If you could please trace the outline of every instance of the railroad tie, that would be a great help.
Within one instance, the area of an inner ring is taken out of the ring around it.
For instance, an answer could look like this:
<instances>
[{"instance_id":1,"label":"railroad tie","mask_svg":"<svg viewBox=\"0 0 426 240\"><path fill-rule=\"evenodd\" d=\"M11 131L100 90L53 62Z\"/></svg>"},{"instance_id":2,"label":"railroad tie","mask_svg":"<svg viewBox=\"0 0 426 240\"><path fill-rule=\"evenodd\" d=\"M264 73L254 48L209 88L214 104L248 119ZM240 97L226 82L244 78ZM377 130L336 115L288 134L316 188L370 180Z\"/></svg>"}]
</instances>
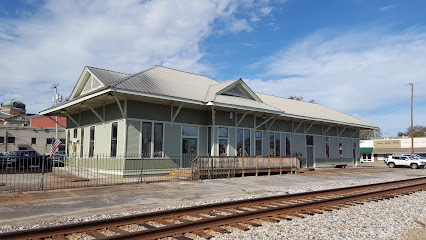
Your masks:
<instances>
[{"instance_id":1,"label":"railroad tie","mask_svg":"<svg viewBox=\"0 0 426 240\"><path fill-rule=\"evenodd\" d=\"M242 223L253 226L254 227L259 227L263 225L249 221L246 221L242 222Z\"/></svg>"},{"instance_id":2,"label":"railroad tie","mask_svg":"<svg viewBox=\"0 0 426 240\"><path fill-rule=\"evenodd\" d=\"M114 227L108 227L108 231L109 230L115 233L120 234L125 234L130 232L123 230L116 226L112 226Z\"/></svg>"},{"instance_id":3,"label":"railroad tie","mask_svg":"<svg viewBox=\"0 0 426 240\"><path fill-rule=\"evenodd\" d=\"M144 227L149 230L154 229L155 229L157 228L153 226L145 223L141 223L143 224L138 224L139 226Z\"/></svg>"},{"instance_id":4,"label":"railroad tie","mask_svg":"<svg viewBox=\"0 0 426 240\"><path fill-rule=\"evenodd\" d=\"M99 238L103 238L107 237L105 235L100 233L96 230L89 230L91 231L87 231L86 234L93 237L97 239Z\"/></svg>"},{"instance_id":5,"label":"railroad tie","mask_svg":"<svg viewBox=\"0 0 426 240\"><path fill-rule=\"evenodd\" d=\"M265 217L261 218L262 221L266 221L272 223L278 223L279 221L280 220L269 217Z\"/></svg>"},{"instance_id":6,"label":"railroad tie","mask_svg":"<svg viewBox=\"0 0 426 240\"><path fill-rule=\"evenodd\" d=\"M247 227L237 223L233 223L229 225L230 227L238 229L243 231L247 231L251 229Z\"/></svg>"},{"instance_id":7,"label":"railroad tie","mask_svg":"<svg viewBox=\"0 0 426 240\"><path fill-rule=\"evenodd\" d=\"M210 230L224 234L225 233L229 233L229 231L223 228L219 227L213 227L211 228L210 229Z\"/></svg>"},{"instance_id":8,"label":"railroad tie","mask_svg":"<svg viewBox=\"0 0 426 240\"><path fill-rule=\"evenodd\" d=\"M198 230L190 232L196 235L197 235L202 238L209 239L213 237L212 235L206 233L202 230Z\"/></svg>"}]
</instances>

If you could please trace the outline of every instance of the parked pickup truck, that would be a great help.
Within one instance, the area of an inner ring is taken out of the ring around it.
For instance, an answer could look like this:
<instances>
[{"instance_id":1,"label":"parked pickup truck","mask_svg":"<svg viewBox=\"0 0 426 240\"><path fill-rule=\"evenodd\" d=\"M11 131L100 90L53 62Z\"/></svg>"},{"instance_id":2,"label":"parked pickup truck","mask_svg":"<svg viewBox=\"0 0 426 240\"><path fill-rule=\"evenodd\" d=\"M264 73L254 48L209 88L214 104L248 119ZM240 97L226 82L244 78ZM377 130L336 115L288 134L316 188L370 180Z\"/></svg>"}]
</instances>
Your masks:
<instances>
[{"instance_id":1,"label":"parked pickup truck","mask_svg":"<svg viewBox=\"0 0 426 240\"><path fill-rule=\"evenodd\" d=\"M410 167L413 169L421 168L425 168L426 164L426 160L419 158L415 158L411 156L405 154L401 154L397 155L396 154L389 156L385 159L385 163L391 168L395 167L396 166L403 166Z\"/></svg>"}]
</instances>

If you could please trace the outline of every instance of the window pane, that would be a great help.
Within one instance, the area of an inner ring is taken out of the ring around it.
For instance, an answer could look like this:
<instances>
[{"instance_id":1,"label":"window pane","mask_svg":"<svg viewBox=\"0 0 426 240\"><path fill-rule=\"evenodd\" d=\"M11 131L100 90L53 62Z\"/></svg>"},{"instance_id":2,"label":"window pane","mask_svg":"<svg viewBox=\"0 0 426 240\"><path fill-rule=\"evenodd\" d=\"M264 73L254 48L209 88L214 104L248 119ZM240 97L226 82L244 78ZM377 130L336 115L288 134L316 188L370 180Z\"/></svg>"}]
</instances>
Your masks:
<instances>
[{"instance_id":1,"label":"window pane","mask_svg":"<svg viewBox=\"0 0 426 240\"><path fill-rule=\"evenodd\" d=\"M339 155L342 159L343 155L343 142L341 138L339 138Z\"/></svg>"},{"instance_id":2,"label":"window pane","mask_svg":"<svg viewBox=\"0 0 426 240\"><path fill-rule=\"evenodd\" d=\"M47 146L48 144L52 144L52 138L47 138L46 141Z\"/></svg>"},{"instance_id":3,"label":"window pane","mask_svg":"<svg viewBox=\"0 0 426 240\"><path fill-rule=\"evenodd\" d=\"M222 138L228 138L228 128L219 127L219 137Z\"/></svg>"},{"instance_id":4,"label":"window pane","mask_svg":"<svg viewBox=\"0 0 426 240\"><path fill-rule=\"evenodd\" d=\"M115 157L116 156L117 148L117 137L118 123L114 122L113 124L112 122L111 135L111 157Z\"/></svg>"},{"instance_id":5,"label":"window pane","mask_svg":"<svg viewBox=\"0 0 426 240\"><path fill-rule=\"evenodd\" d=\"M330 151L329 146L329 139L330 138L326 137L326 141L325 146L326 150L325 148L326 154L327 159L329 156L330 158L330 153L329 149Z\"/></svg>"},{"instance_id":6,"label":"window pane","mask_svg":"<svg viewBox=\"0 0 426 240\"><path fill-rule=\"evenodd\" d=\"M275 156L280 156L280 133L275 133Z\"/></svg>"},{"instance_id":7,"label":"window pane","mask_svg":"<svg viewBox=\"0 0 426 240\"><path fill-rule=\"evenodd\" d=\"M77 129L76 127L73 131L73 138L77 138Z\"/></svg>"},{"instance_id":8,"label":"window pane","mask_svg":"<svg viewBox=\"0 0 426 240\"><path fill-rule=\"evenodd\" d=\"M219 156L227 156L227 139L219 139Z\"/></svg>"},{"instance_id":9,"label":"window pane","mask_svg":"<svg viewBox=\"0 0 426 240\"><path fill-rule=\"evenodd\" d=\"M154 126L154 157L162 157L163 151L163 124L161 123L155 123Z\"/></svg>"},{"instance_id":10,"label":"window pane","mask_svg":"<svg viewBox=\"0 0 426 240\"><path fill-rule=\"evenodd\" d=\"M36 138L32 138L31 140L31 144L36 144Z\"/></svg>"},{"instance_id":11,"label":"window pane","mask_svg":"<svg viewBox=\"0 0 426 240\"><path fill-rule=\"evenodd\" d=\"M142 153L143 157L151 157L151 149L152 127L152 123L150 122L143 122L142 127Z\"/></svg>"},{"instance_id":12,"label":"window pane","mask_svg":"<svg viewBox=\"0 0 426 240\"><path fill-rule=\"evenodd\" d=\"M256 131L256 138L262 138L262 132L260 131Z\"/></svg>"},{"instance_id":13,"label":"window pane","mask_svg":"<svg viewBox=\"0 0 426 240\"><path fill-rule=\"evenodd\" d=\"M244 146L245 144L244 154L245 152L244 156L250 156L250 130L246 129L244 131L244 137L245 141Z\"/></svg>"},{"instance_id":14,"label":"window pane","mask_svg":"<svg viewBox=\"0 0 426 240\"><path fill-rule=\"evenodd\" d=\"M191 136L196 137L197 135L197 127L189 126L182 126L182 135L185 136Z\"/></svg>"},{"instance_id":15,"label":"window pane","mask_svg":"<svg viewBox=\"0 0 426 240\"><path fill-rule=\"evenodd\" d=\"M242 148L243 144L243 130L241 129L237 129L237 156L243 156L243 152Z\"/></svg>"},{"instance_id":16,"label":"window pane","mask_svg":"<svg viewBox=\"0 0 426 240\"><path fill-rule=\"evenodd\" d=\"M314 145L314 143L313 136L309 135L307 135L306 138L306 145Z\"/></svg>"},{"instance_id":17,"label":"window pane","mask_svg":"<svg viewBox=\"0 0 426 240\"><path fill-rule=\"evenodd\" d=\"M8 143L15 143L15 137L8 137Z\"/></svg>"},{"instance_id":18,"label":"window pane","mask_svg":"<svg viewBox=\"0 0 426 240\"><path fill-rule=\"evenodd\" d=\"M4 143L4 137L0 137L0 143Z\"/></svg>"},{"instance_id":19,"label":"window pane","mask_svg":"<svg viewBox=\"0 0 426 240\"><path fill-rule=\"evenodd\" d=\"M256 156L261 156L262 154L262 139L258 139L260 138L256 139Z\"/></svg>"},{"instance_id":20,"label":"window pane","mask_svg":"<svg viewBox=\"0 0 426 240\"><path fill-rule=\"evenodd\" d=\"M269 136L270 140L270 155L268 156L274 156L275 154L275 150L274 133L273 132L269 133L270 137Z\"/></svg>"},{"instance_id":21,"label":"window pane","mask_svg":"<svg viewBox=\"0 0 426 240\"><path fill-rule=\"evenodd\" d=\"M291 156L291 142L290 137L291 137L290 133L287 133L286 136L286 156Z\"/></svg>"},{"instance_id":22,"label":"window pane","mask_svg":"<svg viewBox=\"0 0 426 240\"><path fill-rule=\"evenodd\" d=\"M95 131L95 127L93 126L91 127L90 128L90 136L89 151L89 157L93 157L94 153L94 145Z\"/></svg>"},{"instance_id":23,"label":"window pane","mask_svg":"<svg viewBox=\"0 0 426 240\"><path fill-rule=\"evenodd\" d=\"M208 127L208 154L210 157L211 151L211 146L212 148L211 143L211 127Z\"/></svg>"},{"instance_id":24,"label":"window pane","mask_svg":"<svg viewBox=\"0 0 426 240\"><path fill-rule=\"evenodd\" d=\"M84 128L82 128L81 131L80 147L80 157L83 157L84 151Z\"/></svg>"}]
</instances>

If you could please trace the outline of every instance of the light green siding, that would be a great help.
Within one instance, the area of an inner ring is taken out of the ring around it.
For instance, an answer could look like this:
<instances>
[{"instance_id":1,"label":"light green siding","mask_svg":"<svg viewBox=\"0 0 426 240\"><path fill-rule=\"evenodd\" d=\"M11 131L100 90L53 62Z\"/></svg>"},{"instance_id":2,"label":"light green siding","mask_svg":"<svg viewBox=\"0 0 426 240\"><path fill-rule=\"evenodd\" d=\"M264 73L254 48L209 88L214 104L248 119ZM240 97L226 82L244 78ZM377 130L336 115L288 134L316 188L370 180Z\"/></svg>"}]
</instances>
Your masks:
<instances>
[{"instance_id":1,"label":"light green siding","mask_svg":"<svg viewBox=\"0 0 426 240\"><path fill-rule=\"evenodd\" d=\"M298 133L304 133L304 126L303 122L299 127L300 122L293 122L293 132ZM295 130L297 131L294 131Z\"/></svg>"},{"instance_id":2,"label":"light green siding","mask_svg":"<svg viewBox=\"0 0 426 240\"><path fill-rule=\"evenodd\" d=\"M216 111L215 118L216 116L216 124L218 125L231 126L235 126L235 118L234 114L231 120L230 117L230 112L226 111Z\"/></svg>"},{"instance_id":3,"label":"light green siding","mask_svg":"<svg viewBox=\"0 0 426 240\"><path fill-rule=\"evenodd\" d=\"M112 103L114 104L109 104L105 106L105 121L115 120L122 119L123 117L121 112L117 104L118 103ZM120 102L122 107L124 106L124 101L122 101Z\"/></svg>"},{"instance_id":4,"label":"light green siding","mask_svg":"<svg viewBox=\"0 0 426 240\"><path fill-rule=\"evenodd\" d=\"M164 151L167 156L175 156L179 154L181 154L181 150L180 146L181 142L181 125L177 124L166 124L168 123L164 124Z\"/></svg>"},{"instance_id":5,"label":"light green siding","mask_svg":"<svg viewBox=\"0 0 426 240\"><path fill-rule=\"evenodd\" d=\"M309 134L322 135L322 127L319 125L314 124L307 132L308 136ZM308 129L311 124L305 124L305 129Z\"/></svg>"},{"instance_id":6,"label":"light green siding","mask_svg":"<svg viewBox=\"0 0 426 240\"><path fill-rule=\"evenodd\" d=\"M127 123L127 148L126 152L127 152L126 156L140 156L141 150L140 148L141 144L140 140L141 134L141 125L140 121L136 121L128 120Z\"/></svg>"},{"instance_id":7,"label":"light green siding","mask_svg":"<svg viewBox=\"0 0 426 240\"><path fill-rule=\"evenodd\" d=\"M351 142L352 142L351 140L353 139L346 138L341 139L343 140L343 158L352 158L353 152L352 153L353 148Z\"/></svg>"},{"instance_id":8,"label":"light green siding","mask_svg":"<svg viewBox=\"0 0 426 240\"><path fill-rule=\"evenodd\" d=\"M175 122L181 123L192 124L206 125L208 121L207 120L207 112L205 111L193 109L183 108L181 108L181 109L175 120Z\"/></svg>"},{"instance_id":9,"label":"light green siding","mask_svg":"<svg viewBox=\"0 0 426 240\"><path fill-rule=\"evenodd\" d=\"M334 137L329 137L330 143L330 158L339 158L338 140L338 139Z\"/></svg>"},{"instance_id":10,"label":"light green siding","mask_svg":"<svg viewBox=\"0 0 426 240\"><path fill-rule=\"evenodd\" d=\"M111 124L101 124L95 126L95 143L94 152L95 156L96 154L106 156L110 156L111 134Z\"/></svg>"},{"instance_id":11,"label":"light green siding","mask_svg":"<svg viewBox=\"0 0 426 240\"><path fill-rule=\"evenodd\" d=\"M314 146L315 158L325 158L325 137L319 136L314 136Z\"/></svg>"},{"instance_id":12,"label":"light green siding","mask_svg":"<svg viewBox=\"0 0 426 240\"><path fill-rule=\"evenodd\" d=\"M253 128L254 126L254 116L249 114L247 114L241 122L239 126L237 127L242 128ZM242 113L238 113L238 120L237 118L238 122L243 115Z\"/></svg>"},{"instance_id":13,"label":"light green siding","mask_svg":"<svg viewBox=\"0 0 426 240\"><path fill-rule=\"evenodd\" d=\"M199 145L199 155L202 156L206 156L208 155L207 150L208 152L207 139L207 127L199 127L199 139L198 137ZM229 132L228 133L229 135Z\"/></svg>"},{"instance_id":14,"label":"light green siding","mask_svg":"<svg viewBox=\"0 0 426 240\"><path fill-rule=\"evenodd\" d=\"M272 126L270 126L269 130L273 131L288 132L292 132L292 122L288 121L280 120L275 120ZM304 129L302 127L302 126L300 128ZM272 121L271 119L270 122Z\"/></svg>"},{"instance_id":15,"label":"light green siding","mask_svg":"<svg viewBox=\"0 0 426 240\"><path fill-rule=\"evenodd\" d=\"M128 118L146 119L150 120L165 121L170 121L171 119L171 112L170 114L171 107L169 106L151 103L140 102L128 100L128 110L127 112Z\"/></svg>"}]
</instances>

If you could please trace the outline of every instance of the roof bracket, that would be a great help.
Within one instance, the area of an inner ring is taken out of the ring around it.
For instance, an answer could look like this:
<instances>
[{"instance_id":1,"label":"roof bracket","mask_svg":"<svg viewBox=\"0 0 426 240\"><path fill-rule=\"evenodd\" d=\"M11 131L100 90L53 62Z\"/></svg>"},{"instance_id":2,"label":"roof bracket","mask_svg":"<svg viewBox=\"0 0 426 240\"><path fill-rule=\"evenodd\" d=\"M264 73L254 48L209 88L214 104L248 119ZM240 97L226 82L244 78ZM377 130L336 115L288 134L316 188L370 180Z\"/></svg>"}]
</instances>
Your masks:
<instances>
[{"instance_id":1,"label":"roof bracket","mask_svg":"<svg viewBox=\"0 0 426 240\"><path fill-rule=\"evenodd\" d=\"M326 133L334 126L336 125L330 125L325 132L324 131L322 135L325 136Z\"/></svg>"},{"instance_id":2,"label":"roof bracket","mask_svg":"<svg viewBox=\"0 0 426 240\"><path fill-rule=\"evenodd\" d=\"M350 136L352 137L358 132L359 132L360 129L358 129Z\"/></svg>"},{"instance_id":3,"label":"roof bracket","mask_svg":"<svg viewBox=\"0 0 426 240\"><path fill-rule=\"evenodd\" d=\"M273 120L272 120L270 124L269 123L266 129L266 130L270 130L269 129L273 124L278 117L279 116L275 116Z\"/></svg>"},{"instance_id":4,"label":"roof bracket","mask_svg":"<svg viewBox=\"0 0 426 240\"><path fill-rule=\"evenodd\" d=\"M271 117L267 119L255 127L255 129L257 129L269 121L275 117L276 116L271 116Z\"/></svg>"},{"instance_id":5,"label":"roof bracket","mask_svg":"<svg viewBox=\"0 0 426 240\"><path fill-rule=\"evenodd\" d=\"M245 112L241 118L240 121L239 119L236 125L237 128L239 125L248 113L249 112ZM236 117L237 119L237 116Z\"/></svg>"},{"instance_id":6,"label":"roof bracket","mask_svg":"<svg viewBox=\"0 0 426 240\"><path fill-rule=\"evenodd\" d=\"M303 121L299 123L295 129L294 128L293 133L295 133L298 129L305 121L304 119Z\"/></svg>"},{"instance_id":7,"label":"roof bracket","mask_svg":"<svg viewBox=\"0 0 426 240\"><path fill-rule=\"evenodd\" d=\"M313 122L306 130L305 128L305 133L306 133L311 129L314 124Z\"/></svg>"},{"instance_id":8,"label":"roof bracket","mask_svg":"<svg viewBox=\"0 0 426 240\"><path fill-rule=\"evenodd\" d=\"M104 119L90 106L86 104L83 104L83 105L88 107L90 110L91 108L91 110L96 116L97 117L103 122L101 123L105 123Z\"/></svg>"},{"instance_id":9,"label":"roof bracket","mask_svg":"<svg viewBox=\"0 0 426 240\"><path fill-rule=\"evenodd\" d=\"M64 111L63 113L66 115L67 115L67 116L77 127L81 127L80 126L76 120L68 113Z\"/></svg>"},{"instance_id":10,"label":"roof bracket","mask_svg":"<svg viewBox=\"0 0 426 240\"><path fill-rule=\"evenodd\" d=\"M56 120L54 119L50 116L47 117L49 118L56 123L65 129L67 128L64 126Z\"/></svg>"},{"instance_id":11,"label":"roof bracket","mask_svg":"<svg viewBox=\"0 0 426 240\"><path fill-rule=\"evenodd\" d=\"M181 109L184 104L185 103L181 103L175 113L173 115L173 107L174 107L172 104L171 109L171 122L172 124L175 120Z\"/></svg>"},{"instance_id":12,"label":"roof bracket","mask_svg":"<svg viewBox=\"0 0 426 240\"><path fill-rule=\"evenodd\" d=\"M125 118L126 118L123 108L117 96L115 94L113 95L116 101L120 111L124 119Z\"/></svg>"},{"instance_id":13,"label":"roof bracket","mask_svg":"<svg viewBox=\"0 0 426 240\"><path fill-rule=\"evenodd\" d=\"M346 126L345 129L344 127L340 133L338 133L338 137L339 136L348 128Z\"/></svg>"}]
</instances>

